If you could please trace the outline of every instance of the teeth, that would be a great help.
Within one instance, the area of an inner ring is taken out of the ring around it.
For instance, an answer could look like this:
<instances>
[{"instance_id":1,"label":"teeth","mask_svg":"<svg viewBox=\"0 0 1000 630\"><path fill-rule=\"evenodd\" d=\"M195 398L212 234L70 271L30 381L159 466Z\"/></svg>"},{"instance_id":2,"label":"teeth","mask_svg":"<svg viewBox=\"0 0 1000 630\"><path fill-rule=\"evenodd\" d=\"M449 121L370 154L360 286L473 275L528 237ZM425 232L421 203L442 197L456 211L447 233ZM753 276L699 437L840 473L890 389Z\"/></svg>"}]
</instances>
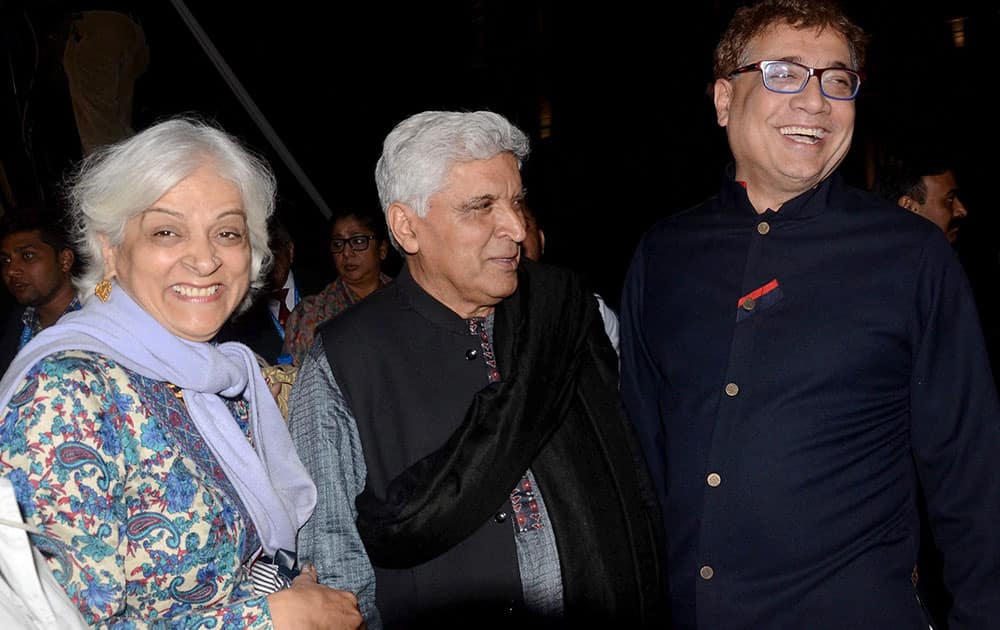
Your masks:
<instances>
[{"instance_id":1,"label":"teeth","mask_svg":"<svg viewBox=\"0 0 1000 630\"><path fill-rule=\"evenodd\" d=\"M174 285L171 288L174 292L182 296L189 297L205 297L216 294L220 288L219 284L204 288Z\"/></svg>"},{"instance_id":2,"label":"teeth","mask_svg":"<svg viewBox=\"0 0 1000 630\"><path fill-rule=\"evenodd\" d=\"M781 127L780 132L784 135L802 135L814 137L821 140L825 134L824 130L817 128L801 127L791 126L789 127Z\"/></svg>"}]
</instances>

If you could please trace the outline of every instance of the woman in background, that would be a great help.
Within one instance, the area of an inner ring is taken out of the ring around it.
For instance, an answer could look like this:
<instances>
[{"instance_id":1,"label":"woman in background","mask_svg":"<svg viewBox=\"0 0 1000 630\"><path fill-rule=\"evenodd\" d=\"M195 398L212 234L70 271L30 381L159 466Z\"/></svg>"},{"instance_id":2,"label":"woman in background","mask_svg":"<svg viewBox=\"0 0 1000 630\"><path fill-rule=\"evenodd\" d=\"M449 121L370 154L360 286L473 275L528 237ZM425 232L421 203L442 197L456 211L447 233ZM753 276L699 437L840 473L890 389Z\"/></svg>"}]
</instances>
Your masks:
<instances>
[{"instance_id":1,"label":"woman in background","mask_svg":"<svg viewBox=\"0 0 1000 630\"><path fill-rule=\"evenodd\" d=\"M299 366L313 343L316 326L336 316L377 289L389 283L392 279L380 271L388 250L387 230L383 214L372 211L349 211L334 216L330 224L330 251L338 275L337 279L316 295L305 297L293 311L286 322L283 353L292 356L294 365Z\"/></svg>"}]
</instances>

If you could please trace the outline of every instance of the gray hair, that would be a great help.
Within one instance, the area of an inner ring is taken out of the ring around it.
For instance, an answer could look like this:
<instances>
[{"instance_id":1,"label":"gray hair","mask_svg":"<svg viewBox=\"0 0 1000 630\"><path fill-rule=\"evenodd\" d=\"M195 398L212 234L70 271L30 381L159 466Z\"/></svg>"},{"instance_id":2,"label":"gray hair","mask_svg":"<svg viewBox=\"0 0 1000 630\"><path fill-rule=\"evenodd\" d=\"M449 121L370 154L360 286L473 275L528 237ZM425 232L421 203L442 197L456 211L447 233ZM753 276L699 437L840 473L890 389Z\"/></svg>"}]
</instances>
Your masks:
<instances>
[{"instance_id":1,"label":"gray hair","mask_svg":"<svg viewBox=\"0 0 1000 630\"><path fill-rule=\"evenodd\" d=\"M401 122L387 135L375 171L376 182L383 213L395 202L406 203L421 217L427 215L428 199L441 188L450 169L455 163L490 159L502 153L512 153L520 166L529 153L529 141L526 135L501 115L487 111L465 112L427 111L413 115ZM390 230L389 237L395 248L400 248Z\"/></svg>"},{"instance_id":2,"label":"gray hair","mask_svg":"<svg viewBox=\"0 0 1000 630\"><path fill-rule=\"evenodd\" d=\"M87 157L71 178L68 191L73 236L86 267L75 283L82 302L89 299L95 286L104 278L105 263L99 235L103 234L114 248L121 245L127 221L147 209L181 181L206 164L211 165L221 177L233 182L240 191L250 239L252 290L262 287L272 258L268 245L267 222L274 210L276 181L266 163L226 132L196 119L181 117L161 122L128 139L104 147ZM247 308L253 298L249 291L239 310Z\"/></svg>"}]
</instances>

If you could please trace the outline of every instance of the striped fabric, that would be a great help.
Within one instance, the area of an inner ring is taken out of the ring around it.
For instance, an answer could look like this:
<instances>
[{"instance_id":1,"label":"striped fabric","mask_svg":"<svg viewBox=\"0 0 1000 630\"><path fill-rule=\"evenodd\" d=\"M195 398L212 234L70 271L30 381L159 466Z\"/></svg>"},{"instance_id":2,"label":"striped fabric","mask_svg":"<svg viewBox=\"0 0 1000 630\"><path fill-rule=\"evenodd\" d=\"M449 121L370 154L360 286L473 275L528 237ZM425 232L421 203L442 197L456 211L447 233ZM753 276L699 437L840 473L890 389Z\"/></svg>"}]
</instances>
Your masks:
<instances>
[{"instance_id":1,"label":"striped fabric","mask_svg":"<svg viewBox=\"0 0 1000 630\"><path fill-rule=\"evenodd\" d=\"M249 569L250 576L253 586L254 594L258 596L264 596L290 587L292 581L298 572L295 566L295 555L285 551L281 551L277 562L269 556L262 553Z\"/></svg>"}]
</instances>

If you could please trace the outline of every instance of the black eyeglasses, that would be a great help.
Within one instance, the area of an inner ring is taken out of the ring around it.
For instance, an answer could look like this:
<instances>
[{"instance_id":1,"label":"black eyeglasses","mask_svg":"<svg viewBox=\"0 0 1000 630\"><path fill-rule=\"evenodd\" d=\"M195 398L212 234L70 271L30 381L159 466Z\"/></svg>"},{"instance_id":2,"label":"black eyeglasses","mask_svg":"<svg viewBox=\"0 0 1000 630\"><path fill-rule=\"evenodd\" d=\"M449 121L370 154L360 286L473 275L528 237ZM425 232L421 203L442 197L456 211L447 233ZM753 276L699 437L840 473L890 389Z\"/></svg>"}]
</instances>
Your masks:
<instances>
[{"instance_id":1,"label":"black eyeglasses","mask_svg":"<svg viewBox=\"0 0 1000 630\"><path fill-rule=\"evenodd\" d=\"M801 93L806 87L810 78L814 76L818 77L821 91L824 96L837 100L852 100L857 96L862 78L859 72L842 67L812 68L795 62L779 60L764 60L735 69L730 76L759 70L762 74L764 86L770 91L785 94Z\"/></svg>"},{"instance_id":2,"label":"black eyeglasses","mask_svg":"<svg viewBox=\"0 0 1000 630\"><path fill-rule=\"evenodd\" d=\"M344 239L332 238L330 242L330 250L334 253L340 253L344 250L345 246L349 243L352 250L358 252L368 250L370 241L377 240L377 237L373 235L357 235Z\"/></svg>"}]
</instances>

